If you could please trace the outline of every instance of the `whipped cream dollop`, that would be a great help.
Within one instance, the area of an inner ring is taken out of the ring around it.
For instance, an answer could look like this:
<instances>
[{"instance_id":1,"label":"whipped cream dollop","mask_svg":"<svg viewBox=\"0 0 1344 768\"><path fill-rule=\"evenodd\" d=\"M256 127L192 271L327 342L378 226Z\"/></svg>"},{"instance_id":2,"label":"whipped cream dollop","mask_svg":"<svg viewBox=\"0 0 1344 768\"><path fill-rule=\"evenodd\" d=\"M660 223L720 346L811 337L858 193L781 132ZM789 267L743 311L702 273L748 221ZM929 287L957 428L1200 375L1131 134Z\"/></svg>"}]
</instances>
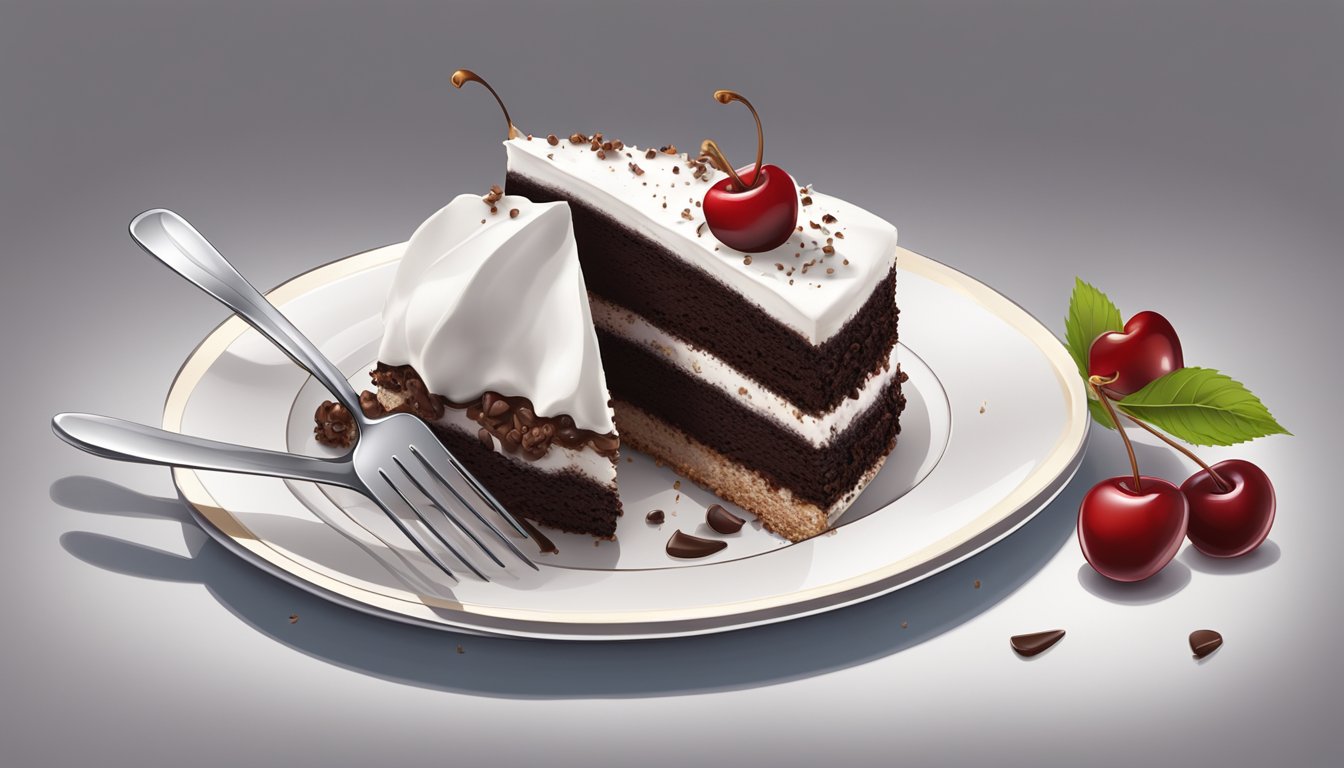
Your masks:
<instances>
[{"instance_id":1,"label":"whipped cream dollop","mask_svg":"<svg viewBox=\"0 0 1344 768\"><path fill-rule=\"evenodd\" d=\"M607 213L728 286L815 345L825 342L856 314L894 265L898 234L895 226L854 204L801 187L797 231L782 245L766 253L745 254L720 242L707 227L701 203L711 184L723 177L713 171L696 174L693 160L684 152L674 154L627 145L600 158L587 144L561 139L553 146L547 140L519 138L505 141L509 170L565 193L567 197Z\"/></svg>"},{"instance_id":2,"label":"whipped cream dollop","mask_svg":"<svg viewBox=\"0 0 1344 768\"><path fill-rule=\"evenodd\" d=\"M504 196L494 203L496 213L476 195L460 195L421 224L409 241L384 310L385 329L378 360L389 365L412 365L432 392L459 403L477 399L486 391L529 398L540 417L571 416L578 428L605 434L615 430L568 206L565 202L536 204L520 196Z\"/></svg>"}]
</instances>

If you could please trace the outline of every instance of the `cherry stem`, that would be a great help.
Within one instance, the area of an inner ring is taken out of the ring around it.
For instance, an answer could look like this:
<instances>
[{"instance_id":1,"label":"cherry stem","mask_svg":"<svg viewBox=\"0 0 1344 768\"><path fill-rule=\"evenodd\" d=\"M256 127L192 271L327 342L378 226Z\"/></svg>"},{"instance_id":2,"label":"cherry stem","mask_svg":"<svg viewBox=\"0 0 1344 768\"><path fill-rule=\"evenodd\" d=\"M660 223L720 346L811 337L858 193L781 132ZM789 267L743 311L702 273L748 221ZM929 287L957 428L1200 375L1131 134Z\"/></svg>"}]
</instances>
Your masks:
<instances>
[{"instance_id":1,"label":"cherry stem","mask_svg":"<svg viewBox=\"0 0 1344 768\"><path fill-rule=\"evenodd\" d=\"M1119 376L1113 376L1108 379L1094 375L1089 378L1089 384L1108 413L1113 423L1120 435L1124 443L1132 469L1135 489L1136 492L1141 492L1141 483L1139 470L1135 453L1132 444L1118 418L1109 398L1102 389L1103 386L1114 382Z\"/></svg>"},{"instance_id":2,"label":"cherry stem","mask_svg":"<svg viewBox=\"0 0 1344 768\"><path fill-rule=\"evenodd\" d=\"M1180 452L1198 465L1211 476L1222 493L1226 493L1232 490L1233 486L1225 481L1215 470L1187 448L1179 444L1145 422L1127 413L1122 411L1123 415L1135 424L1156 437L1164 443Z\"/></svg>"},{"instance_id":3,"label":"cherry stem","mask_svg":"<svg viewBox=\"0 0 1344 768\"><path fill-rule=\"evenodd\" d=\"M712 139L706 139L701 146L701 153L710 157L716 165L730 176L738 187L744 191L752 188L761 181L760 172L763 161L763 128L759 115L752 104L744 97L734 91L726 90L717 90L714 94L715 100L725 105L735 101L745 104L752 114L756 124L758 143L752 183L748 185L744 183L718 146Z\"/></svg>"},{"instance_id":4,"label":"cherry stem","mask_svg":"<svg viewBox=\"0 0 1344 768\"><path fill-rule=\"evenodd\" d=\"M453 74L451 78L452 85L460 90L466 82L476 82L484 86L494 97L504 115L508 128L508 139L521 138L524 134L514 125L502 100L494 89L482 78L471 70L465 69L458 69Z\"/></svg>"}]
</instances>

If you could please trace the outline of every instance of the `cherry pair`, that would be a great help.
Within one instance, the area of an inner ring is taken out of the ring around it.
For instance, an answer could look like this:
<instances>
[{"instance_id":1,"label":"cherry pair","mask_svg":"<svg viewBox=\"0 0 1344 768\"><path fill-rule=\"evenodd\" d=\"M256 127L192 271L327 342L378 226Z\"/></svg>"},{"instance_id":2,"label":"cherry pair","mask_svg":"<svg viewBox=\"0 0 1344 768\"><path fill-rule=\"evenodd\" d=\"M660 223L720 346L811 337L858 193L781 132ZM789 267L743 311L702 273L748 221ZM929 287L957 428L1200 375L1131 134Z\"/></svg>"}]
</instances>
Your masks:
<instances>
[{"instance_id":1,"label":"cherry pair","mask_svg":"<svg viewBox=\"0 0 1344 768\"><path fill-rule=\"evenodd\" d=\"M1079 509L1078 536L1086 560L1101 574L1116 581L1133 582L1155 575L1173 559L1186 537L1199 551L1214 557L1237 557L1251 552L1266 539L1275 517L1275 493L1267 474L1251 462L1234 458L1209 467L1194 454L1128 413L1126 417L1196 462L1203 468L1178 487L1163 479L1140 475L1134 451L1110 399L1135 392L1161 376L1183 366L1180 343L1170 323L1156 312L1142 312L1130 319L1122 332L1102 334L1092 344L1089 356L1089 383L1123 438L1131 462L1132 476L1110 478L1097 484L1085 496Z\"/></svg>"}]
</instances>

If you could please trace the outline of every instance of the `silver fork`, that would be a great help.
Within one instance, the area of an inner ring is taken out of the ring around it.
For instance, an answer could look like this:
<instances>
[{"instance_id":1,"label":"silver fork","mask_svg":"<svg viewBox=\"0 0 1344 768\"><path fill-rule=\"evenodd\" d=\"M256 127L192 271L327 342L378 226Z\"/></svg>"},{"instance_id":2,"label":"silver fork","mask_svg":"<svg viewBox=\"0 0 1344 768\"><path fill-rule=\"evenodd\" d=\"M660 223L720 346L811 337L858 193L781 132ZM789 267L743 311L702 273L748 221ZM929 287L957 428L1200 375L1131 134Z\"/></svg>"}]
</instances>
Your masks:
<instances>
[{"instance_id":1,"label":"silver fork","mask_svg":"<svg viewBox=\"0 0 1344 768\"><path fill-rule=\"evenodd\" d=\"M464 522L458 511L468 511L519 559L535 570L537 566L468 497L475 497L523 537L529 538L523 527L442 444L424 421L410 414L394 414L372 420L363 414L357 395L342 373L276 307L269 302L186 220L169 210L153 209L133 218L129 233L141 247L184 278L226 305L320 381L353 416L360 432L353 451L341 459L328 460L246 448L240 460L224 462L217 451L242 447L170 433L113 419L77 414L61 414L52 421L57 433L77 447L110 458L307 479L343 486L362 493L380 507L406 538L432 562L456 581L457 575L415 524L417 519L443 547L480 579L489 578L453 541L454 533L418 509L412 499L417 492L427 498L437 511L496 565L506 567L495 551ZM106 444L116 434L133 440L140 453L125 451L126 445Z\"/></svg>"}]
</instances>

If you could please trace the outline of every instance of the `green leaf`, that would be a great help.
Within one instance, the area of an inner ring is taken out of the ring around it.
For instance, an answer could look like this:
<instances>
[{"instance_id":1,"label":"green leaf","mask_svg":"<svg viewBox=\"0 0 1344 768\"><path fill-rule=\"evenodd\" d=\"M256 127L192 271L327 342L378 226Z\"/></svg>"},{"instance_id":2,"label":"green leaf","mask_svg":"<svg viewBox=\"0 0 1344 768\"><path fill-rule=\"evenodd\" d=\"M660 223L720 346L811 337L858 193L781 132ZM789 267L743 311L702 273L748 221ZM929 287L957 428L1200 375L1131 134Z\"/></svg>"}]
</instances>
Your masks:
<instances>
[{"instance_id":1,"label":"green leaf","mask_svg":"<svg viewBox=\"0 0 1344 768\"><path fill-rule=\"evenodd\" d=\"M1186 367L1174 371L1150 383L1142 389L1129 395L1115 404L1119 408L1186 442L1197 445L1227 446L1274 434L1291 434L1280 425L1258 398L1238 382L1215 370L1196 367Z\"/></svg>"},{"instance_id":2,"label":"green leaf","mask_svg":"<svg viewBox=\"0 0 1344 768\"><path fill-rule=\"evenodd\" d=\"M1066 345L1084 379L1088 378L1088 357L1092 342L1101 334L1114 331L1124 331L1120 311L1103 292L1076 277L1075 287L1070 300L1068 314L1066 318Z\"/></svg>"},{"instance_id":3,"label":"green leaf","mask_svg":"<svg viewBox=\"0 0 1344 768\"><path fill-rule=\"evenodd\" d=\"M1111 419L1104 406L1096 399L1089 398L1087 402L1089 410L1093 419L1102 426L1111 429L1115 428Z\"/></svg>"}]
</instances>

